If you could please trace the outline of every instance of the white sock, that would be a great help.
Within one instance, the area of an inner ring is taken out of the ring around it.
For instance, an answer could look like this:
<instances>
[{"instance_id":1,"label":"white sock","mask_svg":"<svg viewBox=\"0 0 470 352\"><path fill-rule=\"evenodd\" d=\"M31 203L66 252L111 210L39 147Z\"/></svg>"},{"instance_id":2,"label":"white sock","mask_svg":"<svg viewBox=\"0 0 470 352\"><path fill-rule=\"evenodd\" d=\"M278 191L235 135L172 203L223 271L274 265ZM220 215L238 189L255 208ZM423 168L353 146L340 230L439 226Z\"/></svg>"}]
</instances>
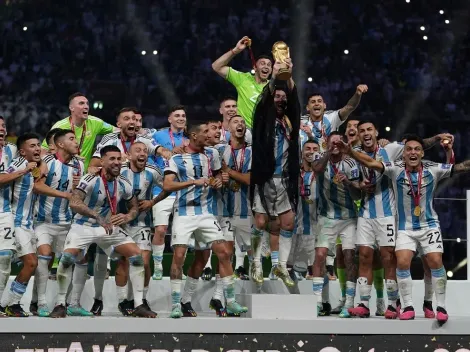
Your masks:
<instances>
[{"instance_id":1,"label":"white sock","mask_svg":"<svg viewBox=\"0 0 470 352\"><path fill-rule=\"evenodd\" d=\"M223 286L224 293L227 304L231 303L235 301L234 279L233 275L229 275L222 278L221 279Z\"/></svg>"},{"instance_id":2,"label":"white sock","mask_svg":"<svg viewBox=\"0 0 470 352\"><path fill-rule=\"evenodd\" d=\"M147 286L146 288L144 285L143 294L143 299L146 299L148 293L149 287Z\"/></svg>"},{"instance_id":3,"label":"white sock","mask_svg":"<svg viewBox=\"0 0 470 352\"><path fill-rule=\"evenodd\" d=\"M329 279L327 274L325 274L324 279L322 291L322 302L325 303L329 302Z\"/></svg>"},{"instance_id":4,"label":"white sock","mask_svg":"<svg viewBox=\"0 0 470 352\"><path fill-rule=\"evenodd\" d=\"M74 259L74 257L68 253L64 253L61 258L59 264L57 271L57 278L58 290L56 302L57 305L66 305L66 296L70 287L72 279L72 274Z\"/></svg>"},{"instance_id":5,"label":"white sock","mask_svg":"<svg viewBox=\"0 0 470 352\"><path fill-rule=\"evenodd\" d=\"M386 291L387 289L388 302L393 308L397 308L397 301L399 292L398 291L398 286L397 281L394 280L390 280L386 279L385 281Z\"/></svg>"},{"instance_id":6,"label":"white sock","mask_svg":"<svg viewBox=\"0 0 470 352\"><path fill-rule=\"evenodd\" d=\"M199 279L196 279L188 276L185 284L183 294L181 300L183 304L190 302L191 302L192 297L196 290L198 285Z\"/></svg>"},{"instance_id":7,"label":"white sock","mask_svg":"<svg viewBox=\"0 0 470 352\"><path fill-rule=\"evenodd\" d=\"M291 249L292 245L292 241L293 231L290 231L281 229L280 231L279 242L279 263L282 268L286 268L287 263Z\"/></svg>"},{"instance_id":8,"label":"white sock","mask_svg":"<svg viewBox=\"0 0 470 352\"><path fill-rule=\"evenodd\" d=\"M127 285L128 289L127 294L127 298L130 302L131 301L134 299L133 288L132 282L129 280L128 279Z\"/></svg>"},{"instance_id":9,"label":"white sock","mask_svg":"<svg viewBox=\"0 0 470 352\"><path fill-rule=\"evenodd\" d=\"M260 267L261 265L261 244L263 233L263 231L253 226L251 232L251 245L253 258L253 262L255 266Z\"/></svg>"},{"instance_id":10,"label":"white sock","mask_svg":"<svg viewBox=\"0 0 470 352\"><path fill-rule=\"evenodd\" d=\"M346 284L346 295L345 308L350 308L354 307L354 302L356 290L356 282L347 281Z\"/></svg>"},{"instance_id":11,"label":"white sock","mask_svg":"<svg viewBox=\"0 0 470 352\"><path fill-rule=\"evenodd\" d=\"M0 251L1 255L0 256L0 301L3 296L4 291L8 282L11 271L11 251L5 251L7 250L3 251Z\"/></svg>"},{"instance_id":12,"label":"white sock","mask_svg":"<svg viewBox=\"0 0 470 352\"><path fill-rule=\"evenodd\" d=\"M100 300L104 299L102 296L104 284L107 273L108 265L108 256L105 254L99 252L101 251L98 247L96 254L94 265L94 282L95 294L94 298Z\"/></svg>"},{"instance_id":13,"label":"white sock","mask_svg":"<svg viewBox=\"0 0 470 352\"><path fill-rule=\"evenodd\" d=\"M46 298L46 294L47 284L49 276L49 268L48 270L49 261L53 258L50 256L46 256L38 255L38 265L36 269L35 276L35 285L37 288L37 299L38 305L46 305L47 303Z\"/></svg>"},{"instance_id":14,"label":"white sock","mask_svg":"<svg viewBox=\"0 0 470 352\"><path fill-rule=\"evenodd\" d=\"M71 306L80 306L80 301L83 290L85 285L88 265L86 264L80 264L76 263L74 269L72 281L73 284L71 296Z\"/></svg>"},{"instance_id":15,"label":"white sock","mask_svg":"<svg viewBox=\"0 0 470 352\"><path fill-rule=\"evenodd\" d=\"M212 297L212 298L216 300L220 300L223 304L224 290L224 288L222 280L220 276L220 274L216 274L216 281L214 293Z\"/></svg>"},{"instance_id":16,"label":"white sock","mask_svg":"<svg viewBox=\"0 0 470 352\"><path fill-rule=\"evenodd\" d=\"M369 307L369 303L372 286L368 284L368 281L366 277L359 277L357 281L357 282L359 286L359 291L361 303L365 305L368 309Z\"/></svg>"},{"instance_id":17,"label":"white sock","mask_svg":"<svg viewBox=\"0 0 470 352\"><path fill-rule=\"evenodd\" d=\"M432 301L434 294L434 290L433 286L432 275L430 276L424 275L424 300L427 301Z\"/></svg>"},{"instance_id":18,"label":"white sock","mask_svg":"<svg viewBox=\"0 0 470 352\"><path fill-rule=\"evenodd\" d=\"M128 286L126 283L126 285L121 287L121 286L116 285L116 290L119 303L121 303L125 300L127 299L128 291Z\"/></svg>"},{"instance_id":19,"label":"white sock","mask_svg":"<svg viewBox=\"0 0 470 352\"><path fill-rule=\"evenodd\" d=\"M402 270L398 269L396 270L397 276L397 280L399 288L400 293L403 300L402 305L403 308L413 306L412 294L413 282L411 277L410 270Z\"/></svg>"},{"instance_id":20,"label":"white sock","mask_svg":"<svg viewBox=\"0 0 470 352\"><path fill-rule=\"evenodd\" d=\"M152 255L154 263L154 270L157 270L161 269L163 258L164 251L165 247L165 244L159 245L153 245L152 243Z\"/></svg>"},{"instance_id":21,"label":"white sock","mask_svg":"<svg viewBox=\"0 0 470 352\"><path fill-rule=\"evenodd\" d=\"M133 287L134 303L134 307L137 307L143 304L143 299L144 277L145 271L143 263L143 259L141 255L137 255L139 256L134 256L129 258L130 265L129 270L129 277Z\"/></svg>"},{"instance_id":22,"label":"white sock","mask_svg":"<svg viewBox=\"0 0 470 352\"><path fill-rule=\"evenodd\" d=\"M445 302L446 290L447 278L445 270L446 269L442 266L441 268L437 269L431 269L432 279L432 283L435 293L437 306L440 307L445 308Z\"/></svg>"},{"instance_id":23,"label":"white sock","mask_svg":"<svg viewBox=\"0 0 470 352\"><path fill-rule=\"evenodd\" d=\"M7 296L7 299L3 300L2 301L2 306L5 307L10 305L19 304L23 296L26 291L27 285L27 283L21 283L15 280L16 281L13 281L11 285L10 290Z\"/></svg>"},{"instance_id":24,"label":"white sock","mask_svg":"<svg viewBox=\"0 0 470 352\"><path fill-rule=\"evenodd\" d=\"M172 308L174 308L180 306L181 296L181 288L182 280L180 279L171 279L170 282L171 288Z\"/></svg>"},{"instance_id":25,"label":"white sock","mask_svg":"<svg viewBox=\"0 0 470 352\"><path fill-rule=\"evenodd\" d=\"M324 279L323 277L313 277L312 280L313 295L316 297L317 301L317 306L321 308L323 307L322 302L322 293L323 289Z\"/></svg>"},{"instance_id":26,"label":"white sock","mask_svg":"<svg viewBox=\"0 0 470 352\"><path fill-rule=\"evenodd\" d=\"M242 251L241 249L238 241L235 241L235 256L236 258L235 269L237 269L240 267L244 267L245 257L247 253Z\"/></svg>"},{"instance_id":27,"label":"white sock","mask_svg":"<svg viewBox=\"0 0 470 352\"><path fill-rule=\"evenodd\" d=\"M211 261L212 255L212 251L211 249L210 254L208 260L204 268L211 268L212 270L212 265Z\"/></svg>"}]
</instances>

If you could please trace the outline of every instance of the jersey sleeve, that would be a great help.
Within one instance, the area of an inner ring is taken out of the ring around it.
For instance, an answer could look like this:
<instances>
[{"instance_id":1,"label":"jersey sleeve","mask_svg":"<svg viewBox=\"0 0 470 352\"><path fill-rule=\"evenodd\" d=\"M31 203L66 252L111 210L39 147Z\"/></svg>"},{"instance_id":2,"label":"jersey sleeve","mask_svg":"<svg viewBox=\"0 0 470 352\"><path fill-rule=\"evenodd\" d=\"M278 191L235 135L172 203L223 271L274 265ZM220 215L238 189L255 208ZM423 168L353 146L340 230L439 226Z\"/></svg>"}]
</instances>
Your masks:
<instances>
[{"instance_id":1,"label":"jersey sleeve","mask_svg":"<svg viewBox=\"0 0 470 352\"><path fill-rule=\"evenodd\" d=\"M251 172L252 154L252 149L250 148L248 149L247 150L246 156L243 167L244 173L246 173Z\"/></svg>"},{"instance_id":2,"label":"jersey sleeve","mask_svg":"<svg viewBox=\"0 0 470 352\"><path fill-rule=\"evenodd\" d=\"M157 149L161 146L153 139L141 136L137 138L136 141L141 142L147 147L149 155L155 155Z\"/></svg>"},{"instance_id":3,"label":"jersey sleeve","mask_svg":"<svg viewBox=\"0 0 470 352\"><path fill-rule=\"evenodd\" d=\"M81 178L79 183L77 187L75 188L85 193L86 194L93 191L93 183L96 177L96 176L90 174L86 174Z\"/></svg>"},{"instance_id":4,"label":"jersey sleeve","mask_svg":"<svg viewBox=\"0 0 470 352\"><path fill-rule=\"evenodd\" d=\"M125 179L123 182L124 186L124 191L122 195L122 199L123 199L126 201L128 201L132 199L134 195L133 188L129 180Z\"/></svg>"},{"instance_id":5,"label":"jersey sleeve","mask_svg":"<svg viewBox=\"0 0 470 352\"><path fill-rule=\"evenodd\" d=\"M105 135L113 132L114 131L114 127L101 119L94 117L94 121L93 119L95 133L98 135Z\"/></svg>"},{"instance_id":6,"label":"jersey sleeve","mask_svg":"<svg viewBox=\"0 0 470 352\"><path fill-rule=\"evenodd\" d=\"M6 170L2 171L1 173L9 174L19 170L23 170L25 169L27 165L27 161L23 158L22 157L20 158L14 159Z\"/></svg>"},{"instance_id":7,"label":"jersey sleeve","mask_svg":"<svg viewBox=\"0 0 470 352\"><path fill-rule=\"evenodd\" d=\"M344 168L344 172L349 180L351 181L355 181L359 180L360 176L359 166L357 162L353 159L349 158L343 161Z\"/></svg>"},{"instance_id":8,"label":"jersey sleeve","mask_svg":"<svg viewBox=\"0 0 470 352\"><path fill-rule=\"evenodd\" d=\"M219 151L217 149L213 149L212 158L209 158L210 162L210 166L212 171L216 171L221 169L222 167L221 163L221 159Z\"/></svg>"},{"instance_id":9,"label":"jersey sleeve","mask_svg":"<svg viewBox=\"0 0 470 352\"><path fill-rule=\"evenodd\" d=\"M247 144L251 145L252 143L252 133L250 129L247 129L245 135L245 140Z\"/></svg>"},{"instance_id":10,"label":"jersey sleeve","mask_svg":"<svg viewBox=\"0 0 470 352\"><path fill-rule=\"evenodd\" d=\"M165 160L164 173L165 174L169 173L176 174L178 177L178 168L176 163L174 159L174 157L173 157L169 160Z\"/></svg>"},{"instance_id":11,"label":"jersey sleeve","mask_svg":"<svg viewBox=\"0 0 470 352\"><path fill-rule=\"evenodd\" d=\"M229 66L229 70L226 79L229 82L236 88L243 84L244 76L245 74L234 69L230 67Z\"/></svg>"},{"instance_id":12,"label":"jersey sleeve","mask_svg":"<svg viewBox=\"0 0 470 352\"><path fill-rule=\"evenodd\" d=\"M331 127L330 132L330 133L333 131L337 131L344 121L342 121L339 114L339 110L335 110L337 111L331 111L327 113L326 112L324 116L329 122Z\"/></svg>"},{"instance_id":13,"label":"jersey sleeve","mask_svg":"<svg viewBox=\"0 0 470 352\"><path fill-rule=\"evenodd\" d=\"M398 160L402 158L404 148L404 144L400 142L395 142L389 144L384 147L390 160L394 161Z\"/></svg>"},{"instance_id":14,"label":"jersey sleeve","mask_svg":"<svg viewBox=\"0 0 470 352\"><path fill-rule=\"evenodd\" d=\"M388 176L392 180L396 178L397 171L399 170L399 166L394 162L382 162L384 168L383 173L384 175Z\"/></svg>"},{"instance_id":15,"label":"jersey sleeve","mask_svg":"<svg viewBox=\"0 0 470 352\"><path fill-rule=\"evenodd\" d=\"M152 174L153 182L154 185L158 185L159 187L163 187L163 176L161 172L156 170L152 170Z\"/></svg>"},{"instance_id":16,"label":"jersey sleeve","mask_svg":"<svg viewBox=\"0 0 470 352\"><path fill-rule=\"evenodd\" d=\"M450 177L452 173L453 165L451 164L436 163L432 163L428 168L431 173L436 180L437 181Z\"/></svg>"},{"instance_id":17,"label":"jersey sleeve","mask_svg":"<svg viewBox=\"0 0 470 352\"><path fill-rule=\"evenodd\" d=\"M97 146L95 152L94 152L92 157L95 158L101 158L101 156L100 152L102 148L110 144L110 140L107 140L107 141L103 143L101 141Z\"/></svg>"}]
</instances>

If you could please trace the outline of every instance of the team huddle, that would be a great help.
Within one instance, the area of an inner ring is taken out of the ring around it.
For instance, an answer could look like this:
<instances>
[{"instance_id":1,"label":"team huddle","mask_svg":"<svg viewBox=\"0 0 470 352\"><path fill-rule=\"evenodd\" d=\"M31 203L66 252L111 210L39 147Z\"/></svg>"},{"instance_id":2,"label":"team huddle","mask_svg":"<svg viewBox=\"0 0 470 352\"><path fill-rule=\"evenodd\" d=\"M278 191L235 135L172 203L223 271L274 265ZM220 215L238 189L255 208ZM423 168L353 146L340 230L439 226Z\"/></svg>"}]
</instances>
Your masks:
<instances>
[{"instance_id":1,"label":"team huddle","mask_svg":"<svg viewBox=\"0 0 470 352\"><path fill-rule=\"evenodd\" d=\"M270 57L262 56L256 60L254 75L240 72L228 67L229 60L246 48L249 38L243 37L236 46L213 63L214 70L237 88L238 99L226 98L220 102L221 117L198 122L187 121L184 106L171 107L168 118L170 127L159 130L142 128L142 115L136 108L123 108L118 112L116 128L89 114L88 99L78 92L69 98L70 116L56 123L42 143L37 135L28 133L19 137L16 145L7 142L5 121L0 118L0 198L3 205L0 212L0 314L15 317L29 316L19 304L31 277L35 277L30 312L40 317L99 316L103 309L103 289L109 258L117 261L115 280L120 312L125 316L153 318L157 316L148 303L150 279L162 280L165 235L170 232L173 254L170 275L172 308L170 318L198 316L190 304L201 277L211 279L211 254L217 255L216 282L210 305L218 316L239 316L248 310L235 300L234 278L263 283L262 257L270 256L272 264L269 279L281 279L289 288L306 275L312 280L318 315L339 314L341 318L370 316L369 302L373 281L378 294L376 314L389 319L414 320L410 266L415 252L419 252L426 272L424 314L442 324L449 320L445 307L446 274L442 261L443 249L438 217L433 208L433 196L439 181L454 174L470 171L470 160L454 165L453 136L445 133L424 140L414 135L407 135L399 142L379 141L376 126L370 121L349 120L344 137L337 131L359 104L368 87L359 84L353 97L340 110L328 111L320 93L311 94L307 101L307 115L302 116L296 85L292 78L282 81L276 79L284 63L292 73L292 61L273 63ZM80 300L87 276L88 250L91 244L97 244L94 272L95 301L90 311L81 307ZM53 256L60 257L57 273L57 296L52 310L47 306L46 295L49 269ZM333 310L329 302L329 279L334 275L331 269L334 257L343 294L339 306ZM424 160L424 150L439 142L446 151L447 159L445 164ZM22 264L20 272L6 293L11 264L18 259ZM184 279L183 266L188 248L194 248L194 259ZM244 270L244 260L246 252L250 262L249 275ZM378 258L381 277L373 269L374 257ZM361 302L354 307L357 285ZM388 301L386 308L383 294L384 278ZM437 305L435 313L431 302L435 293ZM95 149L95 138L100 135L104 136ZM355 263L356 250L359 255L359 268Z\"/></svg>"}]
</instances>

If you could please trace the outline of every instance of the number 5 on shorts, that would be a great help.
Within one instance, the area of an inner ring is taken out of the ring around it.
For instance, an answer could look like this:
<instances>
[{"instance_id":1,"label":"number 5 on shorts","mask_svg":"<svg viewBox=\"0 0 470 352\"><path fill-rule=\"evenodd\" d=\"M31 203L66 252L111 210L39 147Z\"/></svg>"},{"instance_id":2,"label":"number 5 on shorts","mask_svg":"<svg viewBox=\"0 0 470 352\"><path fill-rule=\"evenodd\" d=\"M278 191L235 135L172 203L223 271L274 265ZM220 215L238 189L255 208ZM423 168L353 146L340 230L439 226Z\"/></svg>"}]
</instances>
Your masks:
<instances>
[{"instance_id":1,"label":"number 5 on shorts","mask_svg":"<svg viewBox=\"0 0 470 352\"><path fill-rule=\"evenodd\" d=\"M393 224L387 224L387 236L389 237L393 237L394 235L394 228Z\"/></svg>"}]
</instances>

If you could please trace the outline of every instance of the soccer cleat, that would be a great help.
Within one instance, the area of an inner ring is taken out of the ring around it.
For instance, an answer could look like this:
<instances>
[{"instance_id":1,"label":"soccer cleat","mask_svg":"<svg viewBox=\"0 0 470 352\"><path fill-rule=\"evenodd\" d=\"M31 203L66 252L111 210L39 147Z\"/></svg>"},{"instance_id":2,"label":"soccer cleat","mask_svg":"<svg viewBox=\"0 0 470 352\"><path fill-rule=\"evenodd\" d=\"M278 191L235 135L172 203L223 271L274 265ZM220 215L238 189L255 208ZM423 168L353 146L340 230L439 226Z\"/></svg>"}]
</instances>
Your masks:
<instances>
[{"instance_id":1,"label":"soccer cleat","mask_svg":"<svg viewBox=\"0 0 470 352\"><path fill-rule=\"evenodd\" d=\"M152 279L155 280L162 280L163 276L163 269L162 265L157 265L156 267L155 265L153 276L152 274Z\"/></svg>"},{"instance_id":2,"label":"soccer cleat","mask_svg":"<svg viewBox=\"0 0 470 352\"><path fill-rule=\"evenodd\" d=\"M432 319L434 319L436 316L433 310L432 301L424 301L423 306L423 310L425 318Z\"/></svg>"},{"instance_id":3,"label":"soccer cleat","mask_svg":"<svg viewBox=\"0 0 470 352\"><path fill-rule=\"evenodd\" d=\"M340 300L338 306L333 309L332 309L330 313L336 315L340 314L345 304L345 300Z\"/></svg>"},{"instance_id":4,"label":"soccer cleat","mask_svg":"<svg viewBox=\"0 0 470 352\"><path fill-rule=\"evenodd\" d=\"M203 272L201 276L202 280L208 281L212 281L211 280L213 276L212 269L208 267L206 267L203 271Z\"/></svg>"},{"instance_id":5,"label":"soccer cleat","mask_svg":"<svg viewBox=\"0 0 470 352\"><path fill-rule=\"evenodd\" d=\"M181 309L184 317L197 317L197 314L192 307L191 302L183 303L181 301Z\"/></svg>"},{"instance_id":6,"label":"soccer cleat","mask_svg":"<svg viewBox=\"0 0 470 352\"><path fill-rule=\"evenodd\" d=\"M29 314L25 312L20 304L13 304L15 305L7 306L5 309L7 316L12 317L28 317L29 315Z\"/></svg>"},{"instance_id":7,"label":"soccer cleat","mask_svg":"<svg viewBox=\"0 0 470 352\"><path fill-rule=\"evenodd\" d=\"M411 306L407 307L402 311L404 312L400 314L399 319L402 320L414 320L415 316L415 312L413 307Z\"/></svg>"},{"instance_id":8,"label":"soccer cleat","mask_svg":"<svg viewBox=\"0 0 470 352\"><path fill-rule=\"evenodd\" d=\"M277 265L273 265L271 269L270 274L268 276L270 280L278 280L278 276L275 273Z\"/></svg>"},{"instance_id":9,"label":"soccer cleat","mask_svg":"<svg viewBox=\"0 0 470 352\"><path fill-rule=\"evenodd\" d=\"M133 310L134 312L133 303L132 305L130 300L129 302L127 299L118 304L118 308L120 312L121 312L123 316L132 316Z\"/></svg>"},{"instance_id":10,"label":"soccer cleat","mask_svg":"<svg viewBox=\"0 0 470 352\"><path fill-rule=\"evenodd\" d=\"M258 284L262 284L264 281L263 274L261 269L257 264L253 263L250 270L251 277L252 281L253 281Z\"/></svg>"},{"instance_id":11,"label":"soccer cleat","mask_svg":"<svg viewBox=\"0 0 470 352\"><path fill-rule=\"evenodd\" d=\"M38 316L38 303L36 302L31 302L30 305L29 310L32 315L37 316Z\"/></svg>"},{"instance_id":12,"label":"soccer cleat","mask_svg":"<svg viewBox=\"0 0 470 352\"><path fill-rule=\"evenodd\" d=\"M383 298L377 298L376 307L376 311L375 315L378 316L384 316L385 312L385 302Z\"/></svg>"},{"instance_id":13,"label":"soccer cleat","mask_svg":"<svg viewBox=\"0 0 470 352\"><path fill-rule=\"evenodd\" d=\"M7 315L5 311L5 307L4 307L0 305L0 317L6 317Z\"/></svg>"},{"instance_id":14,"label":"soccer cleat","mask_svg":"<svg viewBox=\"0 0 470 352\"><path fill-rule=\"evenodd\" d=\"M94 299L94 303L90 311L93 315L97 316L101 316L102 311L104 307L103 302L102 300Z\"/></svg>"},{"instance_id":15,"label":"soccer cleat","mask_svg":"<svg viewBox=\"0 0 470 352\"><path fill-rule=\"evenodd\" d=\"M40 305L38 306L37 315L40 317L49 317L50 315L50 311L47 305L43 304L45 305Z\"/></svg>"},{"instance_id":16,"label":"soccer cleat","mask_svg":"<svg viewBox=\"0 0 470 352\"><path fill-rule=\"evenodd\" d=\"M95 315L93 313L88 311L79 305L69 305L67 308L67 315L72 316L83 316L87 317Z\"/></svg>"},{"instance_id":17,"label":"soccer cleat","mask_svg":"<svg viewBox=\"0 0 470 352\"><path fill-rule=\"evenodd\" d=\"M390 304L384 314L385 319L396 319L398 317L398 313L396 309L392 306Z\"/></svg>"},{"instance_id":18,"label":"soccer cleat","mask_svg":"<svg viewBox=\"0 0 470 352\"><path fill-rule=\"evenodd\" d=\"M401 310L401 303L400 298L398 298L396 303L397 309L398 314L400 314Z\"/></svg>"},{"instance_id":19,"label":"soccer cleat","mask_svg":"<svg viewBox=\"0 0 470 352\"><path fill-rule=\"evenodd\" d=\"M227 312L221 301L218 299L214 299L212 298L209 304L210 309L214 310L217 316L220 317L227 317Z\"/></svg>"},{"instance_id":20,"label":"soccer cleat","mask_svg":"<svg viewBox=\"0 0 470 352\"><path fill-rule=\"evenodd\" d=\"M229 302L227 302L226 306L226 310L228 315L232 314L237 315L248 312L248 308L240 305L237 301L233 300L235 301Z\"/></svg>"},{"instance_id":21,"label":"soccer cleat","mask_svg":"<svg viewBox=\"0 0 470 352\"><path fill-rule=\"evenodd\" d=\"M299 272L295 270L292 270L291 273L292 273L291 278L295 281L300 281L304 280L304 276ZM293 275L293 279L292 277Z\"/></svg>"},{"instance_id":22,"label":"soccer cleat","mask_svg":"<svg viewBox=\"0 0 470 352\"><path fill-rule=\"evenodd\" d=\"M65 318L67 314L66 315L67 311L64 305L56 305L53 310L49 315L50 318Z\"/></svg>"},{"instance_id":23,"label":"soccer cleat","mask_svg":"<svg viewBox=\"0 0 470 352\"><path fill-rule=\"evenodd\" d=\"M360 303L357 307L349 308L348 311L351 316L356 316L362 318L369 318L370 316L370 309L367 307L362 303Z\"/></svg>"},{"instance_id":24,"label":"soccer cleat","mask_svg":"<svg viewBox=\"0 0 470 352\"><path fill-rule=\"evenodd\" d=\"M287 287L292 287L296 284L295 283L291 278L288 271L286 270L288 269L279 265L274 268L274 274L282 280Z\"/></svg>"},{"instance_id":25,"label":"soccer cleat","mask_svg":"<svg viewBox=\"0 0 470 352\"><path fill-rule=\"evenodd\" d=\"M143 299L143 304L148 310L152 311L152 310L149 305L147 299ZM130 301L132 305L133 308L134 306L134 301L132 301L134 300Z\"/></svg>"},{"instance_id":26,"label":"soccer cleat","mask_svg":"<svg viewBox=\"0 0 470 352\"><path fill-rule=\"evenodd\" d=\"M447 322L449 317L447 311L442 307L438 306L436 310L437 314L438 315L436 315L439 326L441 326Z\"/></svg>"},{"instance_id":27,"label":"soccer cleat","mask_svg":"<svg viewBox=\"0 0 470 352\"><path fill-rule=\"evenodd\" d=\"M348 308L345 307L344 306L339 314L339 317L342 318L349 318L352 316L349 313Z\"/></svg>"},{"instance_id":28,"label":"soccer cleat","mask_svg":"<svg viewBox=\"0 0 470 352\"><path fill-rule=\"evenodd\" d=\"M175 319L180 318L184 315L183 314L181 310L181 305L179 304L174 306L173 305L172 312L170 314L170 318L174 318Z\"/></svg>"},{"instance_id":29,"label":"soccer cleat","mask_svg":"<svg viewBox=\"0 0 470 352\"><path fill-rule=\"evenodd\" d=\"M244 267L240 266L234 272L234 276L241 280L249 280L249 277Z\"/></svg>"},{"instance_id":30,"label":"soccer cleat","mask_svg":"<svg viewBox=\"0 0 470 352\"><path fill-rule=\"evenodd\" d=\"M331 312L332 308L331 309L331 304L328 302L324 302L322 303L322 307L318 312L317 310L317 315L320 316L329 316Z\"/></svg>"},{"instance_id":31,"label":"soccer cleat","mask_svg":"<svg viewBox=\"0 0 470 352\"><path fill-rule=\"evenodd\" d=\"M156 318L157 316L157 314L149 309L146 308L144 304L142 304L137 307L134 310L132 314L133 317L148 318Z\"/></svg>"}]
</instances>

